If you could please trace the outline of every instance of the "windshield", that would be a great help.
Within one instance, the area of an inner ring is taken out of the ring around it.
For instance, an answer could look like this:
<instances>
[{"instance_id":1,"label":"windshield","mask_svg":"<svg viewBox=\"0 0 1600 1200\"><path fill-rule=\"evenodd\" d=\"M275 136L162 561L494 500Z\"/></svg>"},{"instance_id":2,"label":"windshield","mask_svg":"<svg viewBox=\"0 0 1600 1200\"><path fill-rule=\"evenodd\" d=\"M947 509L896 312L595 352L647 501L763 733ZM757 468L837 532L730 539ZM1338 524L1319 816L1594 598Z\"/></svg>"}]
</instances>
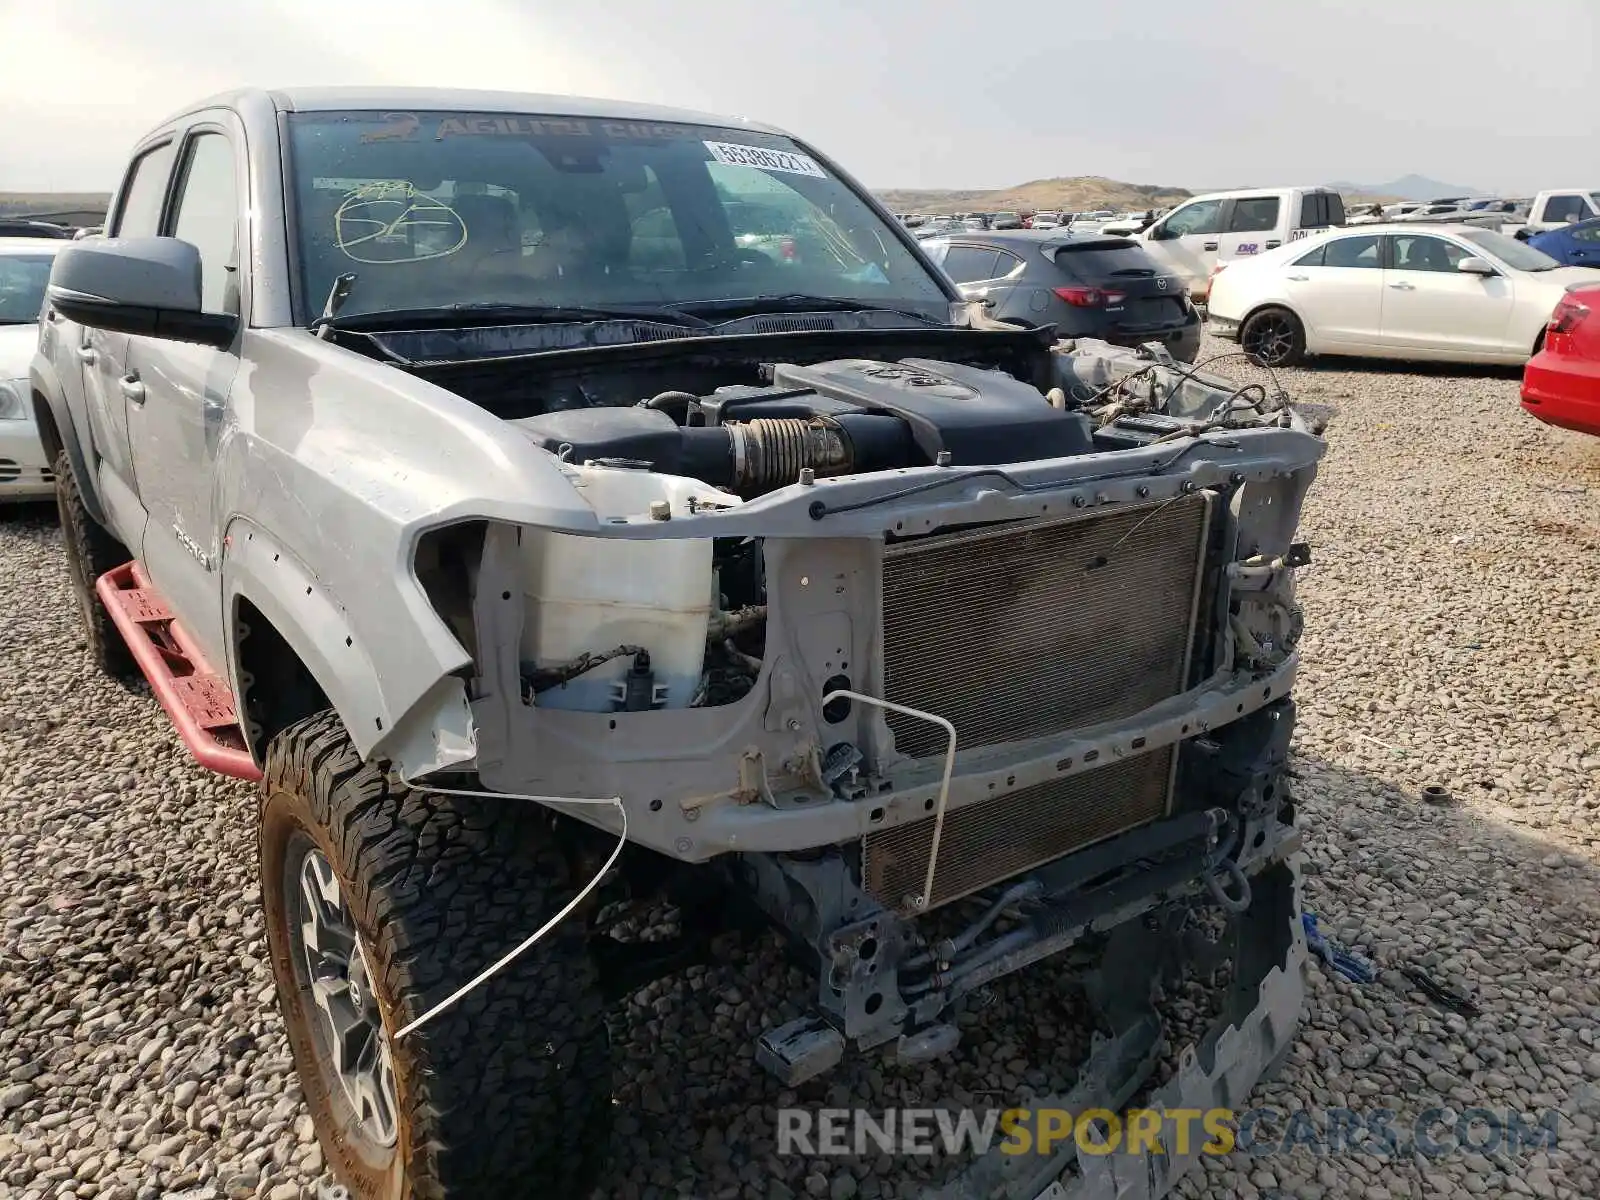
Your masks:
<instances>
[{"instance_id":1,"label":"windshield","mask_svg":"<svg viewBox=\"0 0 1600 1200\"><path fill-rule=\"evenodd\" d=\"M1462 238L1480 247L1511 268L1520 270L1537 272L1553 269L1561 265L1556 259L1512 237L1490 230L1472 230L1459 233Z\"/></svg>"},{"instance_id":2,"label":"windshield","mask_svg":"<svg viewBox=\"0 0 1600 1200\"><path fill-rule=\"evenodd\" d=\"M52 255L0 255L0 325L32 324L39 320L52 263Z\"/></svg>"},{"instance_id":3,"label":"windshield","mask_svg":"<svg viewBox=\"0 0 1600 1200\"><path fill-rule=\"evenodd\" d=\"M590 307L637 304L684 306L758 296L815 296L949 319L950 302L938 281L859 195L787 138L740 129L541 115L354 111L290 114L289 122L303 323L319 316L336 276L353 272L358 279L340 315L437 308L455 304Z\"/></svg>"}]
</instances>

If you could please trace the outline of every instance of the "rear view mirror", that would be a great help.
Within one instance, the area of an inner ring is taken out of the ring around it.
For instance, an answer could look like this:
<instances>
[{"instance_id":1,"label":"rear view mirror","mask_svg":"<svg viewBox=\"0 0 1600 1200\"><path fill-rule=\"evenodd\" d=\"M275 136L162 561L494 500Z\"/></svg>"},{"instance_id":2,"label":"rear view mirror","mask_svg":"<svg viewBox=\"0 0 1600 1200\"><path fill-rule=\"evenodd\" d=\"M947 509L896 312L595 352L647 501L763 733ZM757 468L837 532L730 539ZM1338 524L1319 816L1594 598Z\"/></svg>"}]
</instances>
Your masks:
<instances>
[{"instance_id":1,"label":"rear view mirror","mask_svg":"<svg viewBox=\"0 0 1600 1200\"><path fill-rule=\"evenodd\" d=\"M230 315L203 313L201 305L201 266L198 249L188 242L168 237L98 238L75 242L60 250L54 261L48 291L48 304L70 320L94 329L225 347L233 341L238 319Z\"/></svg>"},{"instance_id":2,"label":"rear view mirror","mask_svg":"<svg viewBox=\"0 0 1600 1200\"><path fill-rule=\"evenodd\" d=\"M1457 271L1484 276L1492 276L1498 273L1491 263L1482 257L1470 256L1460 260L1457 265Z\"/></svg>"}]
</instances>

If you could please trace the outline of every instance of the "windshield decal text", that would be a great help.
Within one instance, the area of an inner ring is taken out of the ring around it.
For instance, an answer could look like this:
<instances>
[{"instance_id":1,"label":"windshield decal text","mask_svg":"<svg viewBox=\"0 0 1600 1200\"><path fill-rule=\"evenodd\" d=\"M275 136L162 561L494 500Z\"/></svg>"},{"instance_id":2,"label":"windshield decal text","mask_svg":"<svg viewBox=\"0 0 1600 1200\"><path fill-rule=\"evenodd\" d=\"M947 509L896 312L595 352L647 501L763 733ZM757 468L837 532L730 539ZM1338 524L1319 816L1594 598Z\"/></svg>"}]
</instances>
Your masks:
<instances>
[{"instance_id":1,"label":"windshield decal text","mask_svg":"<svg viewBox=\"0 0 1600 1200\"><path fill-rule=\"evenodd\" d=\"M455 136L520 137L600 137L620 140L635 139L639 140L685 138L692 136L692 131L686 126L662 123L607 120L599 121L578 118L538 117L515 115L459 115L441 118L433 139L439 141Z\"/></svg>"},{"instance_id":2,"label":"windshield decal text","mask_svg":"<svg viewBox=\"0 0 1600 1200\"><path fill-rule=\"evenodd\" d=\"M828 177L815 160L803 154L754 146L708 140L703 143L716 161L730 165L751 166L759 169L824 178Z\"/></svg>"}]
</instances>

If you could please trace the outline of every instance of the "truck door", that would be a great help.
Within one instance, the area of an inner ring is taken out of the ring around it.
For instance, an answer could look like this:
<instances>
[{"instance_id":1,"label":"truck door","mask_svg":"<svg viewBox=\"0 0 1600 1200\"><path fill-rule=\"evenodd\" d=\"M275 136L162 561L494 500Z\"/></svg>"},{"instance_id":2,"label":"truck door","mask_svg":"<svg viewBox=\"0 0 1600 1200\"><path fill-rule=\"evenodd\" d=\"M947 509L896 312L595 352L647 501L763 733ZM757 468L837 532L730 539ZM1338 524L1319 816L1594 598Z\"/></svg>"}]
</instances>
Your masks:
<instances>
[{"instance_id":1,"label":"truck door","mask_svg":"<svg viewBox=\"0 0 1600 1200\"><path fill-rule=\"evenodd\" d=\"M215 508L216 468L219 446L226 432L226 402L239 366L238 341L225 349L142 336L130 338L128 371L122 382L127 399L130 446L141 495L149 514L142 558L153 580L212 663L224 661L219 565L220 537ZM177 183L162 230L199 248L203 311L239 315L243 310L240 282L243 178L242 132L228 126L236 118L199 119L184 132Z\"/></svg>"},{"instance_id":2,"label":"truck door","mask_svg":"<svg viewBox=\"0 0 1600 1200\"><path fill-rule=\"evenodd\" d=\"M1279 195L1231 199L1223 217L1224 227L1218 238L1218 250L1214 261L1229 261L1235 258L1252 256L1281 246L1285 238L1284 226L1287 220L1287 206Z\"/></svg>"},{"instance_id":3,"label":"truck door","mask_svg":"<svg viewBox=\"0 0 1600 1200\"><path fill-rule=\"evenodd\" d=\"M1181 206L1146 231L1142 237L1147 250L1169 273L1182 277L1192 296L1203 296L1208 286L1212 268L1217 260L1223 203L1221 199L1194 200Z\"/></svg>"},{"instance_id":4,"label":"truck door","mask_svg":"<svg viewBox=\"0 0 1600 1200\"><path fill-rule=\"evenodd\" d=\"M67 333L74 343L62 349L76 358L81 368L85 403L99 461L87 456L112 523L130 553L139 556L148 513L141 500L129 442L127 383L130 335L73 325ZM108 226L110 236L152 237L158 234L177 149L170 138L138 155L130 166L113 220Z\"/></svg>"}]
</instances>

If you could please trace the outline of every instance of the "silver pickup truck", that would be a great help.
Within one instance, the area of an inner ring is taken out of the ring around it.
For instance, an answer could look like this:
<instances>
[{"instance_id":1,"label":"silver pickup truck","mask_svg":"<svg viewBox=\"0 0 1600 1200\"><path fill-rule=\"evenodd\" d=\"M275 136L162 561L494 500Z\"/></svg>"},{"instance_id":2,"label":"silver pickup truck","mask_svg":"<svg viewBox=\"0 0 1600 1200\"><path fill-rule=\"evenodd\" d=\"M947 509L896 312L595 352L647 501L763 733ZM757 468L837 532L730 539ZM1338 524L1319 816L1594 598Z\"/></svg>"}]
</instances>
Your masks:
<instances>
[{"instance_id":1,"label":"silver pickup truck","mask_svg":"<svg viewBox=\"0 0 1600 1200\"><path fill-rule=\"evenodd\" d=\"M140 141L100 237L60 250L30 378L90 651L108 672L142 671L200 762L261 784L260 861L271 957L295 1058L329 1165L357 1197L578 1196L603 1164L611 1105L606 1004L705 953L710 934L760 921L778 927L813 970L816 989L752 1048L790 1086L866 1050L917 1063L951 1051L962 1001L989 981L1052 955L1079 968L1105 1027L1063 1108L1234 1106L1288 1049L1302 996L1294 802L1284 777L1301 620L1294 602L1297 515L1324 449L1319 423L1268 384L1236 384L1165 358L998 324L962 300L904 229L828 157L779 131L738 119L566 98L474 92L306 90L228 94L186 108ZM1052 1155L978 1157L946 1185L948 1196L1159 1196L1199 1151L1082 1158L1069 1140ZM1217 1026L1147 1090L1167 1048L1152 997L1176 973L1232 964ZM629 942L617 913L675 904L684 935L668 942Z\"/></svg>"}]
</instances>

